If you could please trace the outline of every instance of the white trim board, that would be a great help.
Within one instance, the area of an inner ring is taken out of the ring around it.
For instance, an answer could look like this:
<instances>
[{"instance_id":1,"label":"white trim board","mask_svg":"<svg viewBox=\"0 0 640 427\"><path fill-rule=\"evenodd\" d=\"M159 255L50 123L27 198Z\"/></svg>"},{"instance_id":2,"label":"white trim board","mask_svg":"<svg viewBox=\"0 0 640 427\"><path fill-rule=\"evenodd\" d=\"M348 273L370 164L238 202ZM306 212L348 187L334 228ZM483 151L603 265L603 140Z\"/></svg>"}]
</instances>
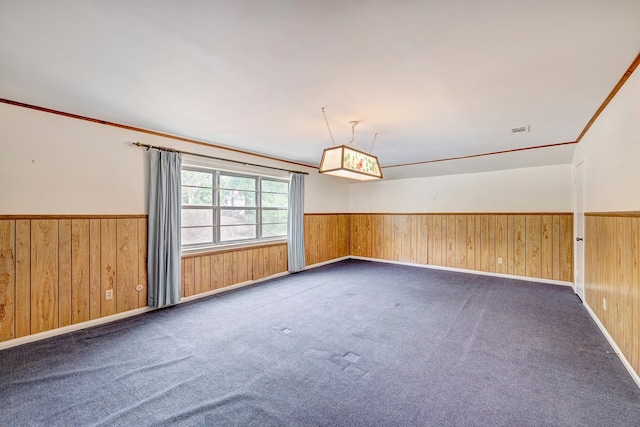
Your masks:
<instances>
[{"instance_id":1,"label":"white trim board","mask_svg":"<svg viewBox=\"0 0 640 427\"><path fill-rule=\"evenodd\" d=\"M489 276L521 280L539 283L543 283L556 285L573 287L573 283L569 282L549 279L537 278L489 272L468 269L440 266L428 264L422 264L396 261L356 256L349 256L349 258L354 259L377 262L387 263L417 267L450 271L472 274Z\"/></svg>"},{"instance_id":2,"label":"white trim board","mask_svg":"<svg viewBox=\"0 0 640 427\"><path fill-rule=\"evenodd\" d=\"M142 307L144 308L135 309L120 313L72 325L62 327L2 342L0 342L0 351L9 348L57 336L91 327L109 323L118 320L157 310L155 307ZM264 281L290 274L289 272L283 272L262 278L239 283L226 287L187 297L181 299L176 305L206 297L216 294L244 287ZM316 265L307 268L312 268L318 265Z\"/></svg>"},{"instance_id":3,"label":"white trim board","mask_svg":"<svg viewBox=\"0 0 640 427\"><path fill-rule=\"evenodd\" d=\"M2 342L0 342L0 350L1 350L33 342L76 331L130 317L156 310L154 307L144 307L95 319L38 333Z\"/></svg>"},{"instance_id":4,"label":"white trim board","mask_svg":"<svg viewBox=\"0 0 640 427\"><path fill-rule=\"evenodd\" d=\"M583 304L594 321L613 349L615 353L621 361L624 366L627 370L638 387L640 388L640 376L635 371L618 346L607 330L601 322L595 313L587 303L583 301Z\"/></svg>"}]
</instances>

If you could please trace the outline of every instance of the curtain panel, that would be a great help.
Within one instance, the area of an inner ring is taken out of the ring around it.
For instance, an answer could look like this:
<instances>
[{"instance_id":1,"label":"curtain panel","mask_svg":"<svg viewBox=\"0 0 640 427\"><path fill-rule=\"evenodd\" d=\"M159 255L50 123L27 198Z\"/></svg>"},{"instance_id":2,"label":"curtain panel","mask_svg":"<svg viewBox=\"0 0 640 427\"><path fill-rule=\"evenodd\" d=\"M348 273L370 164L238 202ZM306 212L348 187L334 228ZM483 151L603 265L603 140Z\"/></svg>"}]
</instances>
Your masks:
<instances>
[{"instance_id":1,"label":"curtain panel","mask_svg":"<svg viewBox=\"0 0 640 427\"><path fill-rule=\"evenodd\" d=\"M292 173L290 178L289 193L288 216L288 268L289 272L297 272L303 270L305 266L304 231L304 174L298 173Z\"/></svg>"},{"instance_id":2,"label":"curtain panel","mask_svg":"<svg viewBox=\"0 0 640 427\"><path fill-rule=\"evenodd\" d=\"M149 207L148 232L148 305L154 307L162 307L178 303L181 297L181 228L181 167L182 159L179 153L155 150L151 149L150 155Z\"/></svg>"}]
</instances>

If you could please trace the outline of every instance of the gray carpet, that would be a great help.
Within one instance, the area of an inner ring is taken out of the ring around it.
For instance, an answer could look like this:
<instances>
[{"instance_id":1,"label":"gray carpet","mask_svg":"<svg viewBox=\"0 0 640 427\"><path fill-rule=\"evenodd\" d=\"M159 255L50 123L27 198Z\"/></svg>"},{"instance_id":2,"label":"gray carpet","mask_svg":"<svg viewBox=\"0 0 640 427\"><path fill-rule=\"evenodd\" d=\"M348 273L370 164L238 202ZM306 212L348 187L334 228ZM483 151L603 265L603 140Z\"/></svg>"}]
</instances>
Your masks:
<instances>
[{"instance_id":1,"label":"gray carpet","mask_svg":"<svg viewBox=\"0 0 640 427\"><path fill-rule=\"evenodd\" d=\"M77 426L209 425L227 426L640 426L640 391L570 288L529 282L387 264L349 260L117 322L10 349L0 351L0 425Z\"/></svg>"}]
</instances>

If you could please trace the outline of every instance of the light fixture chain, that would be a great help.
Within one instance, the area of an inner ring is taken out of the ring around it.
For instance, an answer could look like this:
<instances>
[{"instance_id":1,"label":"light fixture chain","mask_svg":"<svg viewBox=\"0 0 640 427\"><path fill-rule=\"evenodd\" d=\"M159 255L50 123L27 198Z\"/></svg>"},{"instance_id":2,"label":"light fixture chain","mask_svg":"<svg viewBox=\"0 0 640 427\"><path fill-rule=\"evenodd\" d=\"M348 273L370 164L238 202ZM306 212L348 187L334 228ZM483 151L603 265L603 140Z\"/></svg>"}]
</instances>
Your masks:
<instances>
[{"instance_id":1,"label":"light fixture chain","mask_svg":"<svg viewBox=\"0 0 640 427\"><path fill-rule=\"evenodd\" d=\"M334 138L331 131L328 120L327 119L324 107L322 107L322 111L328 131L330 135L331 140L333 144L334 147L335 145L335 143Z\"/></svg>"},{"instance_id":2,"label":"light fixture chain","mask_svg":"<svg viewBox=\"0 0 640 427\"><path fill-rule=\"evenodd\" d=\"M371 147L372 148L368 151L371 153L373 152L373 148L377 138L378 134L379 133L375 133Z\"/></svg>"}]
</instances>

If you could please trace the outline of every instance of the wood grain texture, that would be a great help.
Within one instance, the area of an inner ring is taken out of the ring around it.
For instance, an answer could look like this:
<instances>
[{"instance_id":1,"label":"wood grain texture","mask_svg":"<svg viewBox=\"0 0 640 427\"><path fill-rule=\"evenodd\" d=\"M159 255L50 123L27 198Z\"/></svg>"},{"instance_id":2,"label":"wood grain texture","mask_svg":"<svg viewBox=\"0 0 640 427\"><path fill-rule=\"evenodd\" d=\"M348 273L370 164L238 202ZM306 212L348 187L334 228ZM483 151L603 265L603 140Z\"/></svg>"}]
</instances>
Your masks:
<instances>
[{"instance_id":1,"label":"wood grain texture","mask_svg":"<svg viewBox=\"0 0 640 427\"><path fill-rule=\"evenodd\" d=\"M526 266L525 275L528 277L533 277L537 278L541 277L540 273L541 269L541 223L540 216L534 215L527 215L525 219L526 239L525 247L526 255Z\"/></svg>"},{"instance_id":2,"label":"wood grain texture","mask_svg":"<svg viewBox=\"0 0 640 427\"><path fill-rule=\"evenodd\" d=\"M5 333L5 327L0 328L0 341L20 337L98 318L116 313L116 301L120 312L146 305L146 217L139 215L107 215L103 216L57 215L35 215L13 220L0 220L0 227L13 223L11 279L1 273L2 263L0 253L0 281L13 280L11 303L5 303L5 312L12 311L12 337ZM113 300L105 301L105 292L108 288L114 290ZM0 286L0 302L7 294L4 287ZM135 288L144 282L142 298Z\"/></svg>"},{"instance_id":3,"label":"wood grain texture","mask_svg":"<svg viewBox=\"0 0 640 427\"><path fill-rule=\"evenodd\" d=\"M553 279L553 217L549 215L541 215L541 248L540 252L541 264L540 277L547 279Z\"/></svg>"},{"instance_id":4,"label":"wood grain texture","mask_svg":"<svg viewBox=\"0 0 640 427\"><path fill-rule=\"evenodd\" d=\"M350 255L358 253L358 240L360 231L363 226L366 233L366 219L362 225L359 217L353 217L347 214L313 214L315 215L304 215L305 236L304 234L305 250L305 261L306 265L311 265ZM354 239L349 239L350 234L354 236ZM374 228L374 223L369 226ZM251 265L258 265L252 262ZM258 271L258 275L262 274Z\"/></svg>"},{"instance_id":5,"label":"wood grain texture","mask_svg":"<svg viewBox=\"0 0 640 427\"><path fill-rule=\"evenodd\" d=\"M621 215L617 214L608 217L601 215L585 217L585 300L607 330L635 371L640 374L640 219L633 215ZM568 235L567 223L561 229ZM606 298L606 311L603 303Z\"/></svg>"},{"instance_id":6,"label":"wood grain texture","mask_svg":"<svg viewBox=\"0 0 640 427\"><path fill-rule=\"evenodd\" d=\"M481 262L480 267L481 271L491 271L490 264L492 256L490 243L493 240L490 234L490 223L491 215L480 215L481 223L480 236L481 234L480 252Z\"/></svg>"},{"instance_id":7,"label":"wood grain texture","mask_svg":"<svg viewBox=\"0 0 640 427\"><path fill-rule=\"evenodd\" d=\"M58 279L59 283L58 288L58 300L59 326L69 326L72 322L72 271L71 242L72 238L71 219L58 220L58 232L59 236L58 249Z\"/></svg>"},{"instance_id":8,"label":"wood grain texture","mask_svg":"<svg viewBox=\"0 0 640 427\"><path fill-rule=\"evenodd\" d=\"M559 239L560 243L560 280L572 282L574 280L573 275L573 243L574 239L573 232L573 216L560 216L560 223Z\"/></svg>"},{"instance_id":9,"label":"wood grain texture","mask_svg":"<svg viewBox=\"0 0 640 427\"><path fill-rule=\"evenodd\" d=\"M233 253L229 252L223 254L223 286L225 287L229 286L233 284ZM263 262L263 268L264 266L264 262L269 260L265 255L269 253L267 249L264 254L262 253L263 249L261 247L261 262ZM270 273L265 272L267 277Z\"/></svg>"},{"instance_id":10,"label":"wood grain texture","mask_svg":"<svg viewBox=\"0 0 640 427\"><path fill-rule=\"evenodd\" d=\"M525 224L526 220L526 215L514 215L514 275L526 276L526 228Z\"/></svg>"},{"instance_id":11,"label":"wood grain texture","mask_svg":"<svg viewBox=\"0 0 640 427\"><path fill-rule=\"evenodd\" d=\"M137 284L143 288L138 291L138 307L146 307L148 304L148 286L147 277L148 273L147 268L148 223L146 218L138 218L138 280Z\"/></svg>"},{"instance_id":12,"label":"wood grain texture","mask_svg":"<svg viewBox=\"0 0 640 427\"><path fill-rule=\"evenodd\" d=\"M217 289L222 288L224 284L224 280L223 275L224 274L223 267L223 254L216 254L211 256L211 273L212 289ZM251 250L252 254L256 250Z\"/></svg>"},{"instance_id":13,"label":"wood grain texture","mask_svg":"<svg viewBox=\"0 0 640 427\"><path fill-rule=\"evenodd\" d=\"M15 302L15 337L17 338L26 336L31 334L31 220L15 220L16 239L15 282L16 283Z\"/></svg>"},{"instance_id":14,"label":"wood grain texture","mask_svg":"<svg viewBox=\"0 0 640 427\"><path fill-rule=\"evenodd\" d=\"M244 282L248 280L247 269L247 265L248 251L238 251L237 260L237 279L239 283Z\"/></svg>"},{"instance_id":15,"label":"wood grain texture","mask_svg":"<svg viewBox=\"0 0 640 427\"><path fill-rule=\"evenodd\" d=\"M195 289L195 257L191 257L183 260L182 259L183 265L182 271L183 275L182 284L183 293L184 297L188 297L192 296L196 294Z\"/></svg>"},{"instance_id":16,"label":"wood grain texture","mask_svg":"<svg viewBox=\"0 0 640 427\"><path fill-rule=\"evenodd\" d=\"M117 312L119 313L138 308L138 293L136 288L138 281L138 219L132 219L124 218L117 220L117 297L116 304Z\"/></svg>"},{"instance_id":17,"label":"wood grain texture","mask_svg":"<svg viewBox=\"0 0 640 427\"><path fill-rule=\"evenodd\" d=\"M508 222L509 216L502 215L495 218L495 257L496 261L495 268L495 272L503 274L508 274L507 264L508 252Z\"/></svg>"},{"instance_id":18,"label":"wood grain texture","mask_svg":"<svg viewBox=\"0 0 640 427\"><path fill-rule=\"evenodd\" d=\"M71 242L71 249L72 271L71 279L72 299L72 323L74 324L90 320L90 223L88 219L72 219Z\"/></svg>"},{"instance_id":19,"label":"wood grain texture","mask_svg":"<svg viewBox=\"0 0 640 427\"><path fill-rule=\"evenodd\" d=\"M553 240L551 245L552 247L552 276L553 280L560 280L560 219L559 215L552 215L552 232Z\"/></svg>"},{"instance_id":20,"label":"wood grain texture","mask_svg":"<svg viewBox=\"0 0 640 427\"><path fill-rule=\"evenodd\" d=\"M101 302L101 317L116 314L117 282L117 219L106 218L108 219L101 219L100 229L101 233L101 290L100 294ZM107 290L113 290L113 299L107 301L105 296Z\"/></svg>"},{"instance_id":21,"label":"wood grain texture","mask_svg":"<svg viewBox=\"0 0 640 427\"><path fill-rule=\"evenodd\" d=\"M31 220L31 261L32 265L31 272L31 333L38 333L53 329L58 327L59 300L58 295L58 220Z\"/></svg>"},{"instance_id":22,"label":"wood grain texture","mask_svg":"<svg viewBox=\"0 0 640 427\"><path fill-rule=\"evenodd\" d=\"M12 339L15 337L15 232L15 220L0 220L0 341Z\"/></svg>"},{"instance_id":23,"label":"wood grain texture","mask_svg":"<svg viewBox=\"0 0 640 427\"><path fill-rule=\"evenodd\" d=\"M415 263L420 263L530 277L572 281L572 214L551 215L547 213L489 214L351 214L350 232L353 237L349 246L355 251L352 255ZM313 233L323 232L315 228Z\"/></svg>"},{"instance_id":24,"label":"wood grain texture","mask_svg":"<svg viewBox=\"0 0 640 427\"><path fill-rule=\"evenodd\" d=\"M89 222L89 283L89 316L92 320L101 317L101 236L100 219L90 219Z\"/></svg>"}]
</instances>

